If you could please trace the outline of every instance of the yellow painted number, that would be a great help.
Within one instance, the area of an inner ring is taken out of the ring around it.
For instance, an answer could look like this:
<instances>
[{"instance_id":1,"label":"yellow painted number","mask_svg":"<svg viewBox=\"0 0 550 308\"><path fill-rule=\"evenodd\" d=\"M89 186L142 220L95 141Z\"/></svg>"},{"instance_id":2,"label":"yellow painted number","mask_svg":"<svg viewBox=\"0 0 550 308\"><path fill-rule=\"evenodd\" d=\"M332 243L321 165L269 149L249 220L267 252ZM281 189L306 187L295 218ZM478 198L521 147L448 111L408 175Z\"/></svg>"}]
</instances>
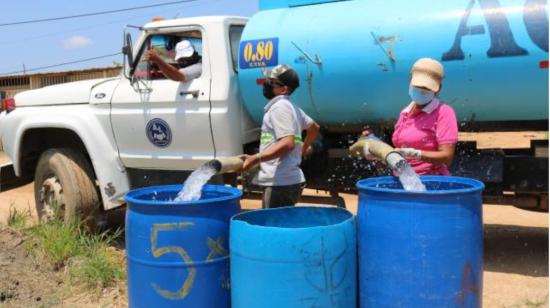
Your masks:
<instances>
[{"instance_id":1,"label":"yellow painted number","mask_svg":"<svg viewBox=\"0 0 550 308\"><path fill-rule=\"evenodd\" d=\"M260 41L257 46L256 55L256 60L258 61L262 61L264 58L264 49L265 43L262 41Z\"/></svg>"},{"instance_id":2,"label":"yellow painted number","mask_svg":"<svg viewBox=\"0 0 550 308\"><path fill-rule=\"evenodd\" d=\"M273 55L273 43L272 41L268 41L265 45L264 54L265 52L265 58L267 61L271 60L271 59Z\"/></svg>"},{"instance_id":3,"label":"yellow painted number","mask_svg":"<svg viewBox=\"0 0 550 308\"><path fill-rule=\"evenodd\" d=\"M250 62L252 58L253 51L253 47L252 43L247 43L244 50L244 58L246 62Z\"/></svg>"},{"instance_id":4,"label":"yellow painted number","mask_svg":"<svg viewBox=\"0 0 550 308\"><path fill-rule=\"evenodd\" d=\"M273 42L271 41L263 42L265 41L258 41L254 49L253 43L246 43L244 50L244 60L247 62L260 62L264 60L268 61L272 58L274 50Z\"/></svg>"},{"instance_id":5,"label":"yellow painted number","mask_svg":"<svg viewBox=\"0 0 550 308\"><path fill-rule=\"evenodd\" d=\"M193 222L182 222L180 223L173 223L153 224L151 235L151 247L153 255L156 258L169 253L175 253L179 254L185 263L190 265L187 267L188 275L184 283L181 288L174 292L162 289L155 283L151 283L151 285L159 295L165 298L173 300L182 299L188 295L194 283L196 275L196 271L195 267L191 265L193 261L185 250L178 246L173 246L157 247L158 237L160 231L170 231L186 229L193 227Z\"/></svg>"}]
</instances>

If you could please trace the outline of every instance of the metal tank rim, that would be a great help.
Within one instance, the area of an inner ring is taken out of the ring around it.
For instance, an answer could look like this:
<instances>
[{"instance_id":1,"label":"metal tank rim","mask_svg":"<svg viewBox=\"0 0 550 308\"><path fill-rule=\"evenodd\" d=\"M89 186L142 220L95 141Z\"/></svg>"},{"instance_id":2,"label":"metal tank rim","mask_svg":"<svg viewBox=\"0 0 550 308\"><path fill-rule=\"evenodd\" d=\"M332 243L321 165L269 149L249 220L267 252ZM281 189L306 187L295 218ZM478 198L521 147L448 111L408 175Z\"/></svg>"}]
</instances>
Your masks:
<instances>
[{"instance_id":1,"label":"metal tank rim","mask_svg":"<svg viewBox=\"0 0 550 308\"><path fill-rule=\"evenodd\" d=\"M258 209L242 212L234 215L230 220L231 224L236 223L241 223L248 228L259 228L264 231L273 230L279 231L288 230L288 232L293 232L303 230L313 231L329 227L342 226L349 222L351 220L355 223L355 217L352 213L345 209L337 207L332 207L309 205L301 205L299 206L289 206L276 208ZM267 226L259 224L255 224L245 220L239 219L244 216L253 215L259 212L271 212L295 209L299 210L303 210L312 209L321 209L327 211L336 211L348 216L337 223L333 223L325 225L319 225L300 227L287 227Z\"/></svg>"},{"instance_id":2,"label":"metal tank rim","mask_svg":"<svg viewBox=\"0 0 550 308\"><path fill-rule=\"evenodd\" d=\"M132 190L126 193L124 197L129 206L196 206L203 206L209 204L222 202L241 198L243 194L242 191L237 188L225 186L208 184L203 186L202 192L209 192L220 193L224 195L218 197L191 201L180 201L158 200L152 200L140 199L141 196L150 194L154 192L174 192L174 198L180 190L183 188L184 184L178 184L176 185L165 185L145 187Z\"/></svg>"},{"instance_id":3,"label":"metal tank rim","mask_svg":"<svg viewBox=\"0 0 550 308\"><path fill-rule=\"evenodd\" d=\"M427 182L450 183L461 184L468 187L438 190L427 190L422 192L414 191L406 191L402 188L377 187L377 185L384 184L397 184L401 185L398 178L393 176L377 177L360 180L356 183L356 186L360 192L367 192L386 193L406 195L447 195L462 194L480 192L485 188L485 184L478 180L470 178L451 176L441 176L433 175L429 176L419 176L423 184Z\"/></svg>"}]
</instances>

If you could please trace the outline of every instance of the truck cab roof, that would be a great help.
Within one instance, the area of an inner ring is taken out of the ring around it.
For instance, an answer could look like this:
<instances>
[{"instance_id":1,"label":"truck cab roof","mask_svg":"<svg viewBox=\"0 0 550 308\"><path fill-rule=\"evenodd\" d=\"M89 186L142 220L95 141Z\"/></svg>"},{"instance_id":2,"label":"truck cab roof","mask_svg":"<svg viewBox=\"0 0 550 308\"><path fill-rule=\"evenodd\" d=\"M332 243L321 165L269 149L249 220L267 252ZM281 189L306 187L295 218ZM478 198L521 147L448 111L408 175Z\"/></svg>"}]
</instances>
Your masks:
<instances>
[{"instance_id":1,"label":"truck cab roof","mask_svg":"<svg viewBox=\"0 0 550 308\"><path fill-rule=\"evenodd\" d=\"M228 23L242 23L243 25L248 21L248 17L236 16L225 16L204 16L184 18L170 19L152 22L148 23L143 26L146 29L156 28L171 27L194 24L201 25L211 24Z\"/></svg>"}]
</instances>

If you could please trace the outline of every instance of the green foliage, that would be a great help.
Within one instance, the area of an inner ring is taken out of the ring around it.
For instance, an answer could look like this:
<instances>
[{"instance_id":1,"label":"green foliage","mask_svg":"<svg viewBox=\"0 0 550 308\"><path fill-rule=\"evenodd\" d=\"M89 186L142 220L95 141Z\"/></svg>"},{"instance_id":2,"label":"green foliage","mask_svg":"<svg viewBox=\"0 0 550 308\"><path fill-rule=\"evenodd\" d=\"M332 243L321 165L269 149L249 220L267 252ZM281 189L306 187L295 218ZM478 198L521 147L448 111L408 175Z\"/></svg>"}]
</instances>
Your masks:
<instances>
[{"instance_id":1,"label":"green foliage","mask_svg":"<svg viewBox=\"0 0 550 308\"><path fill-rule=\"evenodd\" d=\"M13 228L20 229L24 228L26 226L28 218L30 217L30 212L28 211L21 212L12 206L10 206L8 219L7 220L7 225Z\"/></svg>"},{"instance_id":2,"label":"green foliage","mask_svg":"<svg viewBox=\"0 0 550 308\"><path fill-rule=\"evenodd\" d=\"M125 267L113 252L106 249L102 249L96 253L85 256L81 263L73 272L73 277L76 277L77 281L85 283L88 287L92 288L96 287L101 288L112 286L116 281L126 279L126 274Z\"/></svg>"},{"instance_id":3,"label":"green foliage","mask_svg":"<svg viewBox=\"0 0 550 308\"><path fill-rule=\"evenodd\" d=\"M78 224L65 223L58 220L54 220L40 224L29 229L30 233L37 242L38 251L33 251L44 257L56 270L63 267L68 259L83 253L84 248L80 244L83 233Z\"/></svg>"},{"instance_id":4,"label":"green foliage","mask_svg":"<svg viewBox=\"0 0 550 308\"><path fill-rule=\"evenodd\" d=\"M89 235L81 237L81 244L85 249L78 267L73 272L79 281L84 282L87 286L104 288L110 286L118 280L126 279L126 270L124 262L117 254L115 250L111 247L122 234L121 230L117 230L113 232L107 231L100 234Z\"/></svg>"},{"instance_id":5,"label":"green foliage","mask_svg":"<svg viewBox=\"0 0 550 308\"><path fill-rule=\"evenodd\" d=\"M55 270L66 268L74 281L82 283L91 288L102 288L110 286L120 280L126 279L126 270L124 258L111 246L123 235L121 230L112 231L108 230L101 233L89 233L84 226L78 223L68 223L55 219L35 226L27 230L32 239L27 247L31 252L47 260Z\"/></svg>"}]
</instances>

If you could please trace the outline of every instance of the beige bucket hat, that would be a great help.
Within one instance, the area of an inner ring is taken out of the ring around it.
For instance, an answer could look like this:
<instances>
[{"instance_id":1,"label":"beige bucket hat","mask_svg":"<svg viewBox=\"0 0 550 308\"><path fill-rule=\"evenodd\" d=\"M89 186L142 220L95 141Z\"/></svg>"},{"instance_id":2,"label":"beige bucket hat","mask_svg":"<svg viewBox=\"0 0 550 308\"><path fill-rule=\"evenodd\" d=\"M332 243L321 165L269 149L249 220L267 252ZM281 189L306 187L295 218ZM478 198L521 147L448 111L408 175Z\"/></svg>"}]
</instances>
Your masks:
<instances>
[{"instance_id":1,"label":"beige bucket hat","mask_svg":"<svg viewBox=\"0 0 550 308\"><path fill-rule=\"evenodd\" d=\"M440 89L441 82L444 77L444 69L442 64L436 60L429 58L421 58L415 62L411 70L411 85L415 87L420 87L429 89L434 92L438 92Z\"/></svg>"}]
</instances>

